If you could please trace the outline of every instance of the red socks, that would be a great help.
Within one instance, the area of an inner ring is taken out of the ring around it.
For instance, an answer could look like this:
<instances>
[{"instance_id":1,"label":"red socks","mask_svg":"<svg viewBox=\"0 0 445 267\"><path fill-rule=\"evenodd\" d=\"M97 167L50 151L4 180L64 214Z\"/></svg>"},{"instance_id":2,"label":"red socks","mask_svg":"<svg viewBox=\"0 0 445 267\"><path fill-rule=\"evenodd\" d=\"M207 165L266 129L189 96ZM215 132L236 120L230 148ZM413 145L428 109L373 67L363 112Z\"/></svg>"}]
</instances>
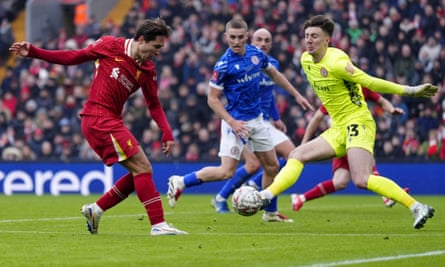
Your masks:
<instances>
[{"instance_id":1,"label":"red socks","mask_svg":"<svg viewBox=\"0 0 445 267\"><path fill-rule=\"evenodd\" d=\"M333 180L332 179L320 183L305 193L304 194L306 201L324 196L324 195L329 194L336 191L333 182Z\"/></svg>"},{"instance_id":2,"label":"red socks","mask_svg":"<svg viewBox=\"0 0 445 267\"><path fill-rule=\"evenodd\" d=\"M111 208L125 199L135 190L140 201L143 205L147 212L151 225L164 222L164 213L160 196L160 194L157 190L153 181L151 173L143 173L133 177L129 172L118 180L109 191L104 194L96 203L103 211Z\"/></svg>"},{"instance_id":3,"label":"red socks","mask_svg":"<svg viewBox=\"0 0 445 267\"><path fill-rule=\"evenodd\" d=\"M112 188L101 197L96 203L100 208L104 211L111 208L119 203L123 200L127 198L129 194L131 194L134 190L133 176L129 172L123 176L114 184Z\"/></svg>"},{"instance_id":4,"label":"red socks","mask_svg":"<svg viewBox=\"0 0 445 267\"><path fill-rule=\"evenodd\" d=\"M152 225L159 223L164 222L164 213L161 200L160 195L155 186L151 173L144 173L134 176L134 186L138 197L141 202L144 206L147 212L147 214Z\"/></svg>"}]
</instances>

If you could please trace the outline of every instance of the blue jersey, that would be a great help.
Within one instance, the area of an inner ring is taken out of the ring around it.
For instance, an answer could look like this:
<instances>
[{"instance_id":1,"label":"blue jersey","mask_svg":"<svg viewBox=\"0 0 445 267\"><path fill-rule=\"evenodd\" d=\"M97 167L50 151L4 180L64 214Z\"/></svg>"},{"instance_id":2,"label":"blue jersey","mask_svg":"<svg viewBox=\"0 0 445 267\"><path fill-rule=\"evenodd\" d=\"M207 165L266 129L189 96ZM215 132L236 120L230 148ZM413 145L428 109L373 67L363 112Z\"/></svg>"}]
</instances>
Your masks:
<instances>
[{"instance_id":1,"label":"blue jersey","mask_svg":"<svg viewBox=\"0 0 445 267\"><path fill-rule=\"evenodd\" d=\"M247 44L245 50L245 54L242 56L235 53L229 48L216 63L213 70L213 74L209 82L210 86L222 90L227 100L226 110L234 119L246 121L258 117L262 112L260 98L260 81L263 75L262 71L270 67L269 58L265 53L256 47Z\"/></svg>"},{"instance_id":2,"label":"blue jersey","mask_svg":"<svg viewBox=\"0 0 445 267\"><path fill-rule=\"evenodd\" d=\"M275 82L266 74L262 72L260 83L260 91L261 107L263 114L263 118L268 121L272 117L273 120L278 120L280 117L276 105L275 106L274 90L276 87ZM277 69L279 69L279 62L274 58L268 55L270 64L271 64Z\"/></svg>"}]
</instances>

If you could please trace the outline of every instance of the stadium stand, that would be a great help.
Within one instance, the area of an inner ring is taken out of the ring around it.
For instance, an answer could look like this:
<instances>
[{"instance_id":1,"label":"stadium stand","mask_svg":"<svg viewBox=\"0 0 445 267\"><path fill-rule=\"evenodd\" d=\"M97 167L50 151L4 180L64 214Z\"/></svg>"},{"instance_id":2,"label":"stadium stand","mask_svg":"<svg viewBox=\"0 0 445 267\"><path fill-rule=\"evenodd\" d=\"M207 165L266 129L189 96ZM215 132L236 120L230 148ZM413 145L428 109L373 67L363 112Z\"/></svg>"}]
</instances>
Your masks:
<instances>
[{"instance_id":1,"label":"stadium stand","mask_svg":"<svg viewBox=\"0 0 445 267\"><path fill-rule=\"evenodd\" d=\"M186 161L215 160L218 142L219 122L208 107L206 101L207 82L214 62L226 47L223 37L224 24L234 15L242 15L253 29L265 26L275 33L271 54L280 60L280 68L294 85L318 106L317 100L302 75L298 59L303 50L301 26L304 20L313 14L330 13L338 24L332 45L346 49L356 64L377 76L404 83L432 82L441 86L439 94L430 100L408 99L397 96L387 96L394 104L407 110L406 116L390 117L377 106L370 106L378 124L376 154L379 160L407 160L412 161L445 160L445 89L445 3L441 1L407 1L403 0L385 1L368 0L358 1L285 1L233 0L229 1L121 0L101 22L92 21L72 38L67 38L62 27L57 38L34 44L51 49L74 49L88 44L101 35L132 36L137 22L147 17L161 16L173 27L173 34L160 56L155 59L158 67L159 94L179 144L172 159ZM52 144L55 158L65 160L96 160L95 156L80 134L77 113L88 93L90 77L93 69L92 63L69 67L56 66L35 60L12 58L3 71L1 86L2 103L0 115L0 153L8 147L14 147L29 154L29 140L39 132L43 132L43 138ZM140 140L142 146L154 161L168 160L160 152L159 131L145 111L140 95L135 95L128 103L125 119ZM310 119L312 113L303 111L284 93L278 90L276 99L282 118L288 126L288 133L297 145L303 130L301 126ZM23 24L16 29L14 20L13 27L16 40L24 39L18 35L24 28ZM39 146L33 146L32 152L40 156ZM318 132L329 124L325 120Z\"/></svg>"}]
</instances>

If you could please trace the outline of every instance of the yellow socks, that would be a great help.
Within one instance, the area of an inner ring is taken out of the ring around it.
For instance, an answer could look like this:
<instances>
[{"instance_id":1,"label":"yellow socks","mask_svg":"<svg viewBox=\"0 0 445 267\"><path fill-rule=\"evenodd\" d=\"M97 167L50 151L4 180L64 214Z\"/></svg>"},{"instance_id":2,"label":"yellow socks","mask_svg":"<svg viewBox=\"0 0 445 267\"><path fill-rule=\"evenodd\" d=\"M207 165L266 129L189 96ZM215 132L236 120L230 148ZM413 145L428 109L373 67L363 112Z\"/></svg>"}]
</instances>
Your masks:
<instances>
[{"instance_id":1,"label":"yellow socks","mask_svg":"<svg viewBox=\"0 0 445 267\"><path fill-rule=\"evenodd\" d=\"M399 186L396 183L389 179L381 176L370 175L368 179L368 183L367 184L368 190L372 191L378 194L392 199L404 205L405 207L409 208L417 201L408 194Z\"/></svg>"},{"instance_id":2,"label":"yellow socks","mask_svg":"<svg viewBox=\"0 0 445 267\"><path fill-rule=\"evenodd\" d=\"M273 182L266 190L270 192L275 196L279 195L279 194L287 189L293 185L299 178L304 166L301 162L295 159L289 158L285 166L281 169L277 176L275 177Z\"/></svg>"}]
</instances>

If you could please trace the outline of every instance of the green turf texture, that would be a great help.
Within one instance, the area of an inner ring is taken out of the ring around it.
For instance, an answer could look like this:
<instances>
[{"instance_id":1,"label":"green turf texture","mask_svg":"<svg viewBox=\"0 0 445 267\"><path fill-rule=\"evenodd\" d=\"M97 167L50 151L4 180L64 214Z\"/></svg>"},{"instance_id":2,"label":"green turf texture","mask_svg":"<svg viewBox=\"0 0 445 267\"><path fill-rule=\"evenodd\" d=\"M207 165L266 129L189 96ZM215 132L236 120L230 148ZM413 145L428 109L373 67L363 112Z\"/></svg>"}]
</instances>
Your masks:
<instances>
[{"instance_id":1,"label":"green turf texture","mask_svg":"<svg viewBox=\"0 0 445 267\"><path fill-rule=\"evenodd\" d=\"M164 195L163 200L167 221L190 234L185 236L150 236L148 220L140 203L134 195L104 214L101 221L98 235L92 235L87 232L84 219L79 212L82 204L95 201L99 196L82 197L77 195L47 196L17 195L11 196L0 196L0 262L2 266L172 266L314 266L326 267L331 266L445 266L445 196L417 196L418 200L432 205L436 211L435 216L429 220L423 229L417 230L412 227L413 219L409 210L397 204L392 208L386 208L380 197L372 195L353 196L349 195L333 195L306 203L298 213L291 210L289 195L282 195L279 200L280 211L294 219L295 223L265 223L261 221L261 212L248 218L235 214L217 214L210 205L212 195L190 195L184 194L174 210L168 206Z\"/></svg>"}]
</instances>

